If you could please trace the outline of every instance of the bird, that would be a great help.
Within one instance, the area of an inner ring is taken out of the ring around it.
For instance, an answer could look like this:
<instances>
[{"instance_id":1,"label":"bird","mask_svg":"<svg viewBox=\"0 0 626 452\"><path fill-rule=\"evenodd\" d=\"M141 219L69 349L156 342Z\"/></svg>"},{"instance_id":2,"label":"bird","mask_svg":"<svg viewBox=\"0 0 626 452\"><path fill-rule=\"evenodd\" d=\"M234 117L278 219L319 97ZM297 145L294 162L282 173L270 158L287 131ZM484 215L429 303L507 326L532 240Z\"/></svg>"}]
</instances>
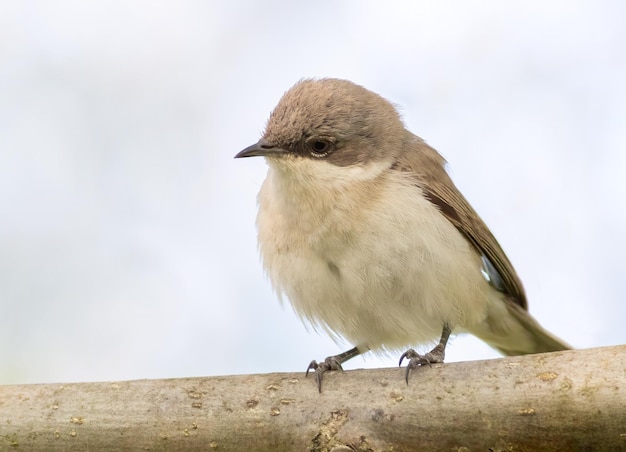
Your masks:
<instances>
[{"instance_id":1,"label":"bird","mask_svg":"<svg viewBox=\"0 0 626 452\"><path fill-rule=\"evenodd\" d=\"M445 159L422 139L407 129L396 107L385 98L351 81L332 78L305 78L286 91L272 111L260 140L236 154L235 158L264 156L269 169L258 195L258 241L263 267L279 299L288 299L296 313L306 323L329 334L336 342L347 341L354 346L347 351L309 364L306 375L313 370L320 393L324 372L341 369L344 362L369 350L385 354L403 351L398 364L408 359L405 376L408 385L410 370L444 361L447 342L452 332L471 333L507 356L566 350L571 347L542 327L528 312L528 303L521 280L496 239L447 174ZM411 346L437 343L429 353L419 354Z\"/></svg>"}]
</instances>

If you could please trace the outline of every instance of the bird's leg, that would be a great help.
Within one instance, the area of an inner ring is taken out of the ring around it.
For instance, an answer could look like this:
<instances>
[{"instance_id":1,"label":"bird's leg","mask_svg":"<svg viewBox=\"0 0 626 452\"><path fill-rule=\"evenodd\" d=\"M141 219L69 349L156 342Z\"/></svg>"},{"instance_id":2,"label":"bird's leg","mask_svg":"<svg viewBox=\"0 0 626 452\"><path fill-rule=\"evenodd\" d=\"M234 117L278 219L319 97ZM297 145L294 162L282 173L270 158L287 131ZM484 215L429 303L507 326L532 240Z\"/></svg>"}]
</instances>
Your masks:
<instances>
[{"instance_id":1,"label":"bird's leg","mask_svg":"<svg viewBox=\"0 0 626 452\"><path fill-rule=\"evenodd\" d=\"M399 362L399 366L401 366L403 360L406 358L410 360L407 366L405 378L408 385L408 380L410 371L420 366L426 365L426 364L430 366L433 363L443 363L445 356L445 348L449 337L451 333L451 330L447 323L443 326L442 334L439 343L429 352L424 355L420 355L413 349L409 349L401 355Z\"/></svg>"},{"instance_id":2,"label":"bird's leg","mask_svg":"<svg viewBox=\"0 0 626 452\"><path fill-rule=\"evenodd\" d=\"M314 370L319 392L321 393L321 386L323 374L327 371L334 370L343 370L341 365L346 361L362 353L355 347L338 355L328 357L322 362L318 364L315 360L311 361L306 371L306 375L307 377L310 370Z\"/></svg>"}]
</instances>

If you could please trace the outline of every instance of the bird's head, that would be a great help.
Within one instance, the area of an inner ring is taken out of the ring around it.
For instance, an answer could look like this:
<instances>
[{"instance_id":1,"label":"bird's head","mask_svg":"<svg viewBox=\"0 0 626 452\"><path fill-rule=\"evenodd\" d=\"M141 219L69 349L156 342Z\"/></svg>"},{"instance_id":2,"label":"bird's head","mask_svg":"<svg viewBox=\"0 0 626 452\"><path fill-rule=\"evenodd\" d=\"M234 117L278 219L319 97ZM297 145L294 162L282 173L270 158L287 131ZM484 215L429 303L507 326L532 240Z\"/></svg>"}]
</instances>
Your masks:
<instances>
[{"instance_id":1,"label":"bird's head","mask_svg":"<svg viewBox=\"0 0 626 452\"><path fill-rule=\"evenodd\" d=\"M380 96L349 81L337 79L306 79L299 82L285 93L271 114L262 138L258 142L238 153L235 158L258 156L265 156L271 165L284 165L289 163L289 167L305 165L311 168L311 162L326 162L322 166L332 165L336 167L374 167L387 168L402 148L406 136L405 128L397 111L392 104Z\"/></svg>"}]
</instances>

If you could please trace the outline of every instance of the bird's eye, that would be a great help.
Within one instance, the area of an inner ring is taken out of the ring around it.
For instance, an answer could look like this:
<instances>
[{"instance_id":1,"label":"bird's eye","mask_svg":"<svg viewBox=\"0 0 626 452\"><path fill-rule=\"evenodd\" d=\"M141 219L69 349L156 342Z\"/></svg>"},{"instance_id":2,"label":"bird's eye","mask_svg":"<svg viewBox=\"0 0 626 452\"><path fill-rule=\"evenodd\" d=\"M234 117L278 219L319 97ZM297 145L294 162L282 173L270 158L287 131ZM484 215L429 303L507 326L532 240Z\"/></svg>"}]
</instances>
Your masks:
<instances>
[{"instance_id":1,"label":"bird's eye","mask_svg":"<svg viewBox=\"0 0 626 452\"><path fill-rule=\"evenodd\" d=\"M330 138L324 137L310 137L306 142L312 156L317 158L321 158L325 157L333 150L334 144L334 140Z\"/></svg>"},{"instance_id":2,"label":"bird's eye","mask_svg":"<svg viewBox=\"0 0 626 452\"><path fill-rule=\"evenodd\" d=\"M321 140L317 140L313 142L313 150L317 153L323 153L328 149L329 145L329 143L325 141Z\"/></svg>"}]
</instances>

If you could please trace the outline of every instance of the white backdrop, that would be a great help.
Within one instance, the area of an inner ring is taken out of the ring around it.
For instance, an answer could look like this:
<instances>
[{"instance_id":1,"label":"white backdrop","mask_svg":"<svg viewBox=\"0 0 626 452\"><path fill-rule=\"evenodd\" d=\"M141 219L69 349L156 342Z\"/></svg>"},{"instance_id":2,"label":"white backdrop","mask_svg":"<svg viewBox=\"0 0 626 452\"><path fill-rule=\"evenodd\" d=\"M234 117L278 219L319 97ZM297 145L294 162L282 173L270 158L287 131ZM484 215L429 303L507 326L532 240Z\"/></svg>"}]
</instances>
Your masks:
<instances>
[{"instance_id":1,"label":"white backdrop","mask_svg":"<svg viewBox=\"0 0 626 452\"><path fill-rule=\"evenodd\" d=\"M623 295L626 218L626 3L617 1L431 2L426 1L266 2L210 2L200 1L4 2L0 5L0 383L62 382L291 371L304 371L308 363L347 348L304 328L289 306L280 306L263 274L256 251L255 197L266 170L262 159L233 160L234 154L258 139L271 110L285 90L302 77L325 76L347 78L376 91L400 106L407 126L446 156L453 178L501 242L525 283L532 313L551 331L579 348L626 342ZM447 361L497 357L496 353L475 338L460 336L450 342ZM398 357L354 359L346 368L396 365Z\"/></svg>"}]
</instances>

